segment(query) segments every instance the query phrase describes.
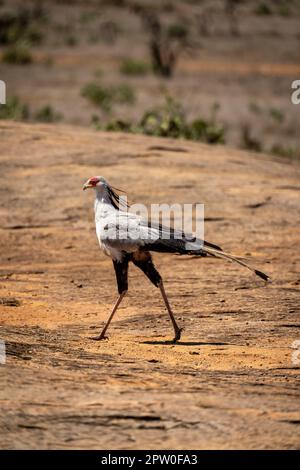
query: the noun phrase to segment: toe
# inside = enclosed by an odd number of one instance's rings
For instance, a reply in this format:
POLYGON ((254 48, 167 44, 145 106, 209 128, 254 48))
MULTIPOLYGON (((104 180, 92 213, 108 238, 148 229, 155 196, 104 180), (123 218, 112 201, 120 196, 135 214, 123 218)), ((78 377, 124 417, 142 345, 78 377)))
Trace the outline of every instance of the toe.
POLYGON ((98 336, 94 336, 87 338, 89 339, 97 341, 106 340, 108 340, 108 338, 109 337, 100 335, 98 336))

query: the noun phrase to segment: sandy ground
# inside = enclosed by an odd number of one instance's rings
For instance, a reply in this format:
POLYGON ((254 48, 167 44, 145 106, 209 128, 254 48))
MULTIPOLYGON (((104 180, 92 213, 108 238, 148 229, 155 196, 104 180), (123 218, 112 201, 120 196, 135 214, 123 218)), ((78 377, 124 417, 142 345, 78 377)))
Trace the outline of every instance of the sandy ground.
POLYGON ((0 283, 1 339, 6 343, 7 361, 0 368, 0 447, 13 449, 44 448, 127 449, 296 448, 300 445, 299 366, 292 362, 292 343, 299 338, 299 225, 299 163, 268 156, 251 154, 223 147, 210 147, 195 143, 128 135, 98 133, 75 127, 5 123, 0 125, 0 185, 1 251, 0 283), (100 253, 94 231, 92 192, 81 192, 82 183, 94 174, 102 174, 115 186, 126 189, 133 200, 147 204, 165 202, 205 202, 206 238, 237 254, 246 255, 254 265, 268 273, 273 281, 268 285, 240 267, 218 260, 156 255, 155 261, 162 275, 179 323, 185 330, 178 345, 169 344, 173 332, 158 291, 132 266, 130 274, 130 292, 111 327, 108 342, 93 342, 87 338, 102 326, 116 297, 115 279, 110 259, 100 253))

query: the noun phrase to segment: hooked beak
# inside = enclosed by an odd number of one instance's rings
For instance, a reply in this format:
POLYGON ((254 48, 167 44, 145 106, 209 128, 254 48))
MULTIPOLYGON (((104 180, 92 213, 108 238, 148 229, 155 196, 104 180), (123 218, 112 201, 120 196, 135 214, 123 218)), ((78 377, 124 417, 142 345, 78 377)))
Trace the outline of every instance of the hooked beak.
POLYGON ((86 182, 83 186, 83 188, 81 189, 85 190, 94 186, 88 182, 86 182))

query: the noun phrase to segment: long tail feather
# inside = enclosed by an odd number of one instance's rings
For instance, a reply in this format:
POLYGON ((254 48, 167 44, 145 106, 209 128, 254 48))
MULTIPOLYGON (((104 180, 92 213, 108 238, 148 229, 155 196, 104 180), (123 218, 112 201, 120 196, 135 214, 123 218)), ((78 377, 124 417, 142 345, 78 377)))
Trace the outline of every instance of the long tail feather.
POLYGON ((205 252, 211 256, 228 260, 233 261, 245 267, 254 273, 261 278, 266 281, 270 281, 270 277, 261 271, 258 270, 250 266, 239 257, 231 255, 231 254, 216 250, 216 249, 205 246, 203 248, 204 253, 205 252))

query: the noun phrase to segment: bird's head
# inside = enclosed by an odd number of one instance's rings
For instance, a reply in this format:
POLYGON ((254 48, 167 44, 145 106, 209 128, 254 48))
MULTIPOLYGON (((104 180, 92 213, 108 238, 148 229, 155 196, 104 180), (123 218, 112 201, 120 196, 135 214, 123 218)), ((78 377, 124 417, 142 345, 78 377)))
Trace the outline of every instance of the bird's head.
POLYGON ((128 203, 124 199, 124 197, 121 199, 119 195, 116 191, 120 191, 120 192, 124 193, 124 191, 118 188, 113 187, 106 181, 104 177, 100 176, 95 176, 88 179, 83 186, 83 191, 89 188, 93 188, 97 191, 97 196, 104 197, 117 209, 123 208, 125 207, 129 207, 128 203))
POLYGON ((89 189, 90 188, 94 188, 99 191, 100 190, 105 188, 109 185, 108 184, 105 179, 101 176, 95 176, 88 179, 83 186, 83 190, 89 189))

